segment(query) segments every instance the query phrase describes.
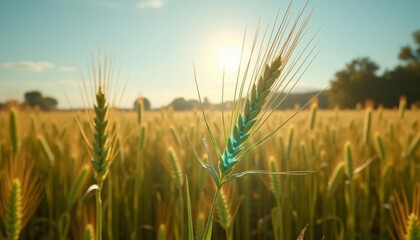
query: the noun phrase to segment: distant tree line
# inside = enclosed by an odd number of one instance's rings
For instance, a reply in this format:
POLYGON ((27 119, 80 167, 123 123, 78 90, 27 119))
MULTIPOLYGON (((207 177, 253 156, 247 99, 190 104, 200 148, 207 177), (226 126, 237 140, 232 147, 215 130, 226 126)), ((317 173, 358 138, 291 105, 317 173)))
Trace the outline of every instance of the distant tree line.
POLYGON ((24 95, 24 102, 20 103, 16 100, 11 100, 7 101, 4 103, 0 103, 0 109, 6 108, 17 107, 23 107, 39 108, 40 110, 47 111, 52 111, 57 109, 58 102, 55 98, 49 97, 48 96, 44 97, 41 92, 37 91, 29 91, 31 92, 26 92, 24 95))
POLYGON ((49 111, 56 110, 58 104, 57 100, 51 97, 45 97, 38 91, 32 91, 24 94, 25 102, 28 106, 33 107, 38 107, 42 110, 45 111, 49 111))
MULTIPOLYGON (((291 93, 287 95, 284 93, 275 94, 272 99, 272 101, 269 105, 269 107, 283 110, 286 109, 293 109, 297 107, 302 107, 310 100, 320 92, 313 91, 315 92, 297 93, 291 93)), ((187 100, 183 98, 176 98, 169 104, 164 108, 169 108, 175 111, 184 111, 197 110, 201 108, 198 100, 187 100)), ((222 103, 213 104, 209 102, 208 98, 204 98, 202 104, 204 109, 209 109, 222 110, 222 103)), ((328 108, 328 103, 327 94, 323 93, 316 97, 319 108, 328 108)), ((225 101, 223 108, 225 110, 230 110, 236 105, 231 101, 225 101)), ((244 103, 244 101, 241 102, 244 103)))
POLYGON ((331 87, 328 95, 329 105, 345 108, 353 108, 359 103, 363 103, 367 101, 372 101, 377 104, 380 104, 386 107, 393 107, 397 105, 400 97, 404 95, 407 99, 407 104, 412 104, 419 103, 420 99, 420 31, 416 31, 413 35, 415 47, 406 46, 402 47, 398 56, 402 63, 391 70, 387 70, 381 75, 378 74, 379 66, 373 61, 366 57, 353 60, 347 64, 345 68, 337 72, 334 78, 331 82, 331 87))

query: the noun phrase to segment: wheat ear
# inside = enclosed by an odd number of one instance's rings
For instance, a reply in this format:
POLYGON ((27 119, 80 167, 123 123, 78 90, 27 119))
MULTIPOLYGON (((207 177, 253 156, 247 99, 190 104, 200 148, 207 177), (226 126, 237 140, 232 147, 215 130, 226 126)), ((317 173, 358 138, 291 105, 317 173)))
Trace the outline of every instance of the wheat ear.
POLYGON ((216 203, 217 205, 217 209, 219 221, 222 227, 226 230, 231 226, 232 221, 233 217, 231 213, 231 208, 228 202, 227 196, 224 190, 222 188, 216 203))
POLYGON ((406 240, 419 240, 420 238, 420 225, 418 217, 413 213, 412 212, 408 218, 407 225, 407 233, 405 237, 406 240))
POLYGON ((108 112, 108 108, 106 98, 100 86, 96 95, 96 103, 97 103, 94 107, 95 114, 94 123, 94 133, 93 156, 92 163, 95 175, 96 180, 100 183, 104 181, 108 173, 109 167, 111 163, 110 156, 110 152, 108 130, 108 122, 107 118, 108 112))
MULTIPOLYGON (((270 181, 270 189, 277 200, 279 200, 281 197, 281 185, 279 176, 271 175, 269 175, 270 181)), ((279 168, 277 163, 274 157, 272 156, 271 155, 268 159, 269 171, 272 172, 279 172, 279 168)))
POLYGON ((67 206, 67 211, 69 211, 80 194, 82 190, 82 188, 85 184, 86 180, 88 179, 89 169, 89 164, 88 166, 87 164, 83 166, 78 176, 77 176, 70 189, 67 197, 67 201, 66 208, 67 206))
POLYGON ((221 161, 219 161, 219 169, 222 178, 230 174, 239 160, 238 157, 244 147, 246 140, 250 137, 252 128, 257 124, 258 117, 264 106, 271 91, 271 89, 276 80, 280 76, 281 58, 279 55, 270 65, 266 64, 264 70, 257 83, 253 85, 246 100, 243 112, 237 119, 237 122, 232 131, 229 138, 228 138, 226 147, 221 157, 221 161))
POLYGON ((340 161, 342 162, 338 163, 333 172, 328 182, 328 186, 327 188, 329 196, 333 196, 336 191, 341 180, 345 173, 345 166, 346 166, 344 161, 340 161))
POLYGON ((170 169, 172 177, 175 181, 176 186, 179 188, 181 188, 182 187, 184 182, 183 179, 183 171, 181 165, 181 164, 175 151, 171 146, 168 150, 169 156, 170 169))
POLYGON ((13 154, 16 155, 20 147, 19 131, 18 124, 18 113, 16 109, 14 108, 13 107, 10 113, 10 135, 12 147, 13 154))
POLYGON ((91 224, 87 224, 89 225, 86 225, 84 235, 84 240, 95 240, 95 236, 93 226, 91 224))
POLYGON ((8 240, 17 240, 22 229, 22 194, 21 183, 19 179, 15 178, 12 182, 11 188, 9 193, 5 223, 6 233, 8 240))

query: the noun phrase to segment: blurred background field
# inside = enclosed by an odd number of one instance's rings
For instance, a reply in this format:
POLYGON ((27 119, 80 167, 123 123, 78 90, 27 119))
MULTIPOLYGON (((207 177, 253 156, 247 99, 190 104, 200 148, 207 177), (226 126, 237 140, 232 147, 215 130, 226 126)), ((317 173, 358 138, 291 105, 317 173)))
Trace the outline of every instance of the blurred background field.
MULTIPOLYGON (((224 185, 226 216, 216 210, 216 222, 213 229, 213 239, 225 239, 228 231, 236 239, 296 239, 307 224, 306 239, 348 239, 348 220, 354 218, 354 231, 357 239, 398 239, 398 222, 392 221, 391 212, 402 205, 411 210, 411 206, 420 202, 415 196, 415 188, 420 182, 419 119, 420 113, 418 109, 399 110, 395 109, 321 110, 312 109, 301 112, 279 131, 276 136, 241 161, 235 171, 246 169, 270 169, 274 167, 281 171, 311 171, 302 176, 287 175, 275 176, 252 176, 224 185), (349 164, 345 146, 348 140, 352 157, 349 164), (353 206, 347 194, 350 186, 353 190, 354 198, 353 206), (335 173, 344 163, 343 172, 335 173), (396 198, 407 199, 398 204, 396 198)), ((187 232, 187 219, 184 176, 188 176, 188 180, 193 210, 194 233, 199 240, 211 202, 211 197, 215 189, 209 175, 199 164, 193 150, 193 145, 202 157, 206 157, 206 152, 201 140, 206 134, 200 111, 177 112, 169 110, 142 113, 141 120, 135 112, 111 111, 110 118, 115 120, 116 140, 113 148, 118 149, 103 190, 104 208, 103 235, 105 239, 157 239, 161 231, 165 231, 168 239, 185 239, 187 232)), ((3 110, 0 114, 0 189, 3 203, 6 189, 5 185, 17 171, 12 166, 16 165, 31 184, 33 191, 23 183, 24 211, 31 214, 27 216, 27 223, 20 235, 21 239, 82 239, 87 224, 94 224, 95 214, 95 201, 93 193, 86 193, 89 186, 94 183, 90 163, 90 157, 86 142, 80 128, 84 128, 88 139, 92 138, 89 122, 93 119, 83 112, 45 112, 27 110, 15 112, 17 133, 11 132, 10 120, 11 112, 3 110), (13 144, 13 133, 16 137, 18 144, 13 144)), ((275 111, 273 116, 260 132, 265 132, 287 119, 294 111, 275 111)), ((211 125, 222 141, 220 111, 207 110, 211 125)), ((3 204, 1 231, 5 235, 5 213, 3 204)))

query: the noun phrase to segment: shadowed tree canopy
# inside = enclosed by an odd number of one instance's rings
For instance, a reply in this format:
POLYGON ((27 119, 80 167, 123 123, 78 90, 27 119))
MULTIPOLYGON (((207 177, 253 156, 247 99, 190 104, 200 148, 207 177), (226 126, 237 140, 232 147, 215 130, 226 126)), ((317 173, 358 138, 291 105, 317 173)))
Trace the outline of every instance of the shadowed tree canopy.
POLYGON ((31 107, 40 106, 40 104, 42 101, 42 94, 38 91, 33 91, 25 93, 24 98, 25 98, 25 102, 31 107))
POLYGON ((358 58, 347 64, 345 68, 339 71, 335 74, 335 78, 331 82, 331 87, 329 93, 329 99, 330 105, 345 108, 353 108, 356 104, 364 101, 372 97, 372 90, 378 87, 381 82, 381 80, 376 73, 379 68, 377 64, 368 58, 358 58))
POLYGON ((56 99, 49 97, 43 97, 40 103, 40 108, 43 110, 48 111, 55 110, 58 104, 58 101, 56 99))
POLYGON ((398 56, 400 60, 402 60, 404 64, 396 67, 392 70, 384 73, 384 78, 387 84, 385 87, 388 89, 388 94, 387 98, 383 100, 384 105, 389 106, 395 106, 397 99, 401 96, 406 96, 408 105, 415 103, 419 104, 420 100, 420 91, 419 93, 420 85, 420 30, 418 30, 412 34, 414 42, 414 47, 408 45, 401 48, 400 52, 398 56))
POLYGON ((200 107, 199 102, 196 100, 188 100, 188 101, 183 98, 176 98, 168 105, 174 109, 172 110, 179 111, 184 111, 188 110, 199 109, 200 107))
POLYGON ((414 48, 407 46, 403 46, 398 56, 405 64, 397 66, 393 69, 388 71, 381 75, 376 74, 379 68, 377 64, 368 58, 362 58, 356 59, 347 64, 345 68, 337 72, 334 78, 331 82, 331 87, 329 93, 329 100, 330 106, 337 106, 347 108, 353 108, 358 103, 363 103, 368 100, 372 100, 378 104, 382 104, 386 107, 393 107, 397 105, 400 97, 405 96, 409 105, 420 101, 420 95, 418 89, 420 89, 420 31, 416 31, 413 35, 414 41, 416 45, 414 48))
POLYGON ((39 107, 41 110, 46 111, 51 111, 56 109, 58 104, 57 100, 51 97, 43 97, 41 93, 38 91, 32 91, 24 94, 25 102, 25 103, 31 107, 39 107))
POLYGON ((420 60, 420 30, 419 30, 413 33, 413 39, 416 45, 414 49, 411 47, 407 45, 402 47, 399 54, 399 59, 400 59, 408 63, 419 62, 420 60))
POLYGON ((140 100, 141 101, 143 102, 143 109, 147 111, 151 109, 151 105, 150 101, 146 98, 142 97, 140 97, 136 99, 133 105, 135 111, 137 108, 137 106, 140 100))

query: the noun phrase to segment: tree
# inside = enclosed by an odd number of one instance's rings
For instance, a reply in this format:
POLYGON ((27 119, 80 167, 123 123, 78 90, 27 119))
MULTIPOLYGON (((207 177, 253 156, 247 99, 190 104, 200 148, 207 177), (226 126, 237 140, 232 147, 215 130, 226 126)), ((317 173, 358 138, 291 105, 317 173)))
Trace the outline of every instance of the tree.
POLYGON ((419 62, 410 64, 403 66, 398 66, 394 69, 386 73, 385 78, 389 83, 387 87, 390 91, 388 91, 388 101, 384 101, 384 106, 393 106, 397 103, 400 96, 406 96, 407 100, 407 104, 410 105, 416 102, 420 101, 419 88, 420 90, 420 60, 419 62))
POLYGON ((44 99, 43 97, 40 103, 40 108, 45 111, 49 111, 56 110, 56 108, 58 104, 57 100, 53 98, 49 97, 45 97, 44 99))
POLYGON ((25 102, 27 104, 31 107, 38 107, 42 110, 47 111, 55 110, 57 108, 58 102, 57 100, 51 97, 43 97, 41 93, 38 91, 32 91, 24 94, 25 102))
POLYGON ((408 63, 420 62, 420 30, 417 31, 413 33, 413 38, 416 45, 416 49, 413 49, 409 46, 404 46, 401 48, 398 58, 408 63))
POLYGON ((25 102, 31 107, 39 106, 42 100, 42 94, 38 91, 32 91, 24 94, 25 102))
POLYGON ((183 98, 176 98, 168 105, 170 106, 176 111, 183 111, 197 109, 199 108, 199 102, 196 100, 189 100, 187 101, 183 98))
POLYGON ((346 65, 344 69, 337 72, 331 83, 331 88, 329 92, 329 101, 331 106, 337 106, 349 108, 353 107, 358 103, 362 103, 369 99, 373 100, 374 102, 382 104, 386 107, 395 107, 398 103, 398 99, 402 96, 406 96, 408 105, 419 102, 420 98, 418 90, 420 87, 420 30, 413 33, 413 36, 416 47, 404 46, 399 53, 398 57, 407 64, 397 66, 393 69, 385 72, 381 77, 377 75, 378 66, 372 61, 367 58, 356 59, 346 65))
POLYGON ((140 97, 136 99, 133 105, 135 111, 137 108, 137 106, 140 100, 141 101, 143 102, 143 108, 145 111, 149 111, 151 109, 151 105, 150 101, 146 98, 142 97, 140 97))
POLYGON ((381 82, 381 78, 377 76, 376 72, 379 68, 377 64, 368 58, 367 57, 356 59, 347 64, 345 68, 339 71, 335 74, 335 78, 331 82, 331 88, 329 92, 329 101, 331 106, 337 106, 347 108, 353 108, 357 103, 361 103, 371 98, 374 98, 375 92, 371 90, 377 88, 381 82))

